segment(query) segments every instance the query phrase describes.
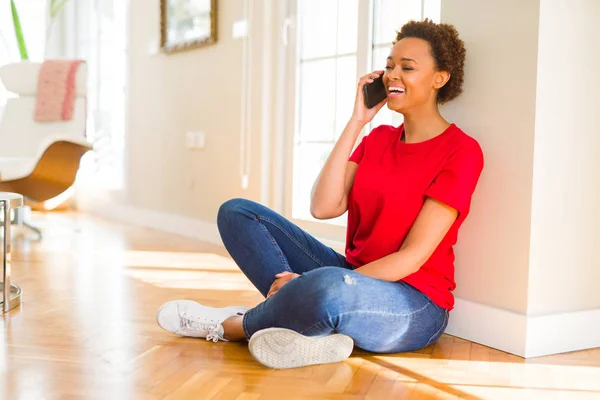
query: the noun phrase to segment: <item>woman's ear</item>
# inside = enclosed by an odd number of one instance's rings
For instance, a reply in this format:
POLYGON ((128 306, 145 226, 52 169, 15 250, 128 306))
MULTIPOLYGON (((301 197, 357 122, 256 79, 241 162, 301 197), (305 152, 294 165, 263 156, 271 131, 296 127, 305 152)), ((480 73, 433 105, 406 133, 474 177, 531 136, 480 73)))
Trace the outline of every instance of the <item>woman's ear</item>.
POLYGON ((439 89, 443 87, 448 81, 450 78, 450 73, 446 71, 437 71, 434 80, 434 87, 435 89, 439 89))

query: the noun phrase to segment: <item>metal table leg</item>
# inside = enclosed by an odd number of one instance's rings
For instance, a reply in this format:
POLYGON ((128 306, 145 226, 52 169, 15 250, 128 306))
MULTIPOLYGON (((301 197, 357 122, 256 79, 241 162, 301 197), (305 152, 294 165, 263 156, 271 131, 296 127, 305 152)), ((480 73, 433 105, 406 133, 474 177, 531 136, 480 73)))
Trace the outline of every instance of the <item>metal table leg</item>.
POLYGON ((3 278, 2 285, 2 311, 5 313, 20 305, 22 292, 20 288, 16 285, 11 284, 11 209, 20 207, 23 203, 22 196, 11 193, 0 193, 0 211, 3 217, 3 234, 2 243, 0 247, 2 251, 3 278))

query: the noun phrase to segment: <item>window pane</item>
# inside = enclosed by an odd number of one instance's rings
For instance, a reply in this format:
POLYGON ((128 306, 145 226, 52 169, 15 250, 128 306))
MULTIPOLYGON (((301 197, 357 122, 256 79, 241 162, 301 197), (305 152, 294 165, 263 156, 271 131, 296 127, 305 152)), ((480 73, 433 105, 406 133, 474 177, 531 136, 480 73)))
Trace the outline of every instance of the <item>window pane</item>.
POLYGON ((336 78, 337 84, 336 113, 335 130, 334 135, 336 139, 340 136, 344 128, 352 114, 357 88, 356 63, 356 56, 349 56, 345 57, 340 57, 337 61, 337 74, 336 78))
MULTIPOLYGON (((19 16, 30 60, 38 62, 43 60, 45 48, 46 22, 46 0, 16 0, 15 3, 19 16)), ((0 7, 0 66, 11 63, 20 61, 20 56, 17 43, 15 36, 12 16, 9 1, 3 1, 0 7)), ((13 98, 18 96, 6 90, 0 81, 0 115, 8 98, 13 98)))
POLYGON ((396 38, 396 33, 401 27, 405 23, 410 20, 421 20, 421 0, 374 0, 374 28, 373 32, 374 36, 373 43, 376 44, 390 43, 396 38))
POLYGON ((300 140, 304 141, 311 140, 316 141, 333 140, 334 135, 335 97, 336 59, 327 59, 327 60, 304 62, 301 66, 300 119, 300 140))
MULTIPOLYGON (((18 10, 19 18, 21 23, 30 61, 40 62, 44 59, 46 27, 46 0, 17 0, 15 4, 18 10)), ((12 15, 9 11, 8 5, 4 5, 5 9, 11 17, 11 22, 7 28, 12 29, 12 35, 14 38, 14 28, 12 22, 12 15)))
POLYGON ((356 53, 357 43, 358 13, 358 0, 339 0, 338 17, 338 43, 337 50, 338 54, 356 53))
MULTIPOLYGON (((299 42, 299 54, 298 111, 296 115, 299 127, 294 144, 292 199, 292 218, 315 221, 310 214, 310 193, 315 180, 343 129, 352 113, 357 83, 357 66, 358 6, 359 0, 298 0, 300 21, 299 42)), ((342 216, 325 223, 340 225, 345 225, 346 216, 342 216)))
POLYGON ((341 226, 345 226, 347 219, 347 214, 345 213, 339 217, 330 220, 322 221, 314 219, 310 213, 310 194, 314 183, 333 147, 334 143, 328 144, 310 144, 304 143, 295 146, 294 153, 293 189, 292 218, 316 222, 323 222, 330 224, 341 226))
POLYGON ((336 51, 337 39, 337 0, 299 0, 299 18, 301 22, 300 38, 301 50, 301 59, 328 56, 334 55, 336 51))
POLYGON ((310 209, 310 193, 315 180, 324 164, 332 149, 334 144, 317 144, 304 143, 295 145, 294 154, 293 183, 293 196, 292 217, 300 219, 311 220, 310 209))

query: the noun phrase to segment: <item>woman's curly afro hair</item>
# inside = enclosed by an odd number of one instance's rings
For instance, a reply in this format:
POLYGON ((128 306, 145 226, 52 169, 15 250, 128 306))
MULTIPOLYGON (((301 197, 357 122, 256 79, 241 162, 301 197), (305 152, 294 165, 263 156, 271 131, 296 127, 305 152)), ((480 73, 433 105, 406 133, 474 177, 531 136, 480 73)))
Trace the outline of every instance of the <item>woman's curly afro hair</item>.
POLYGON ((459 37, 457 30, 451 24, 435 23, 428 19, 421 21, 411 21, 405 24, 397 34, 394 44, 404 38, 418 38, 428 42, 438 70, 450 73, 450 78, 446 84, 439 90, 437 97, 438 103, 443 104, 459 96, 462 92, 462 87, 464 79, 464 67, 466 55, 466 50, 463 42, 459 37))

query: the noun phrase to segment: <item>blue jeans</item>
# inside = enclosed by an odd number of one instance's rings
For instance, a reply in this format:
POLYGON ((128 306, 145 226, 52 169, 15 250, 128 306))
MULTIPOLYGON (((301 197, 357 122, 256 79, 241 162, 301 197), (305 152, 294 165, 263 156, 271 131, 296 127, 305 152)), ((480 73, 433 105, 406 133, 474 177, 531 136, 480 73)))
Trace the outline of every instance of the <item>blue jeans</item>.
POLYGON ((389 282, 368 277, 356 272, 343 256, 326 246, 280 215, 257 203, 242 199, 234 199, 224 203, 220 208, 217 220, 220 235, 229 253, 245 275, 265 297, 277 274, 286 270, 302 275, 287 283, 271 297, 246 313, 243 318, 243 325, 247 338, 259 330, 271 327, 287 328, 308 336, 317 336, 338 332, 352 337, 357 347, 373 352, 390 353, 410 351, 425 347, 437 340, 446 328, 448 321, 448 311, 436 305, 426 295, 404 282, 389 282))

